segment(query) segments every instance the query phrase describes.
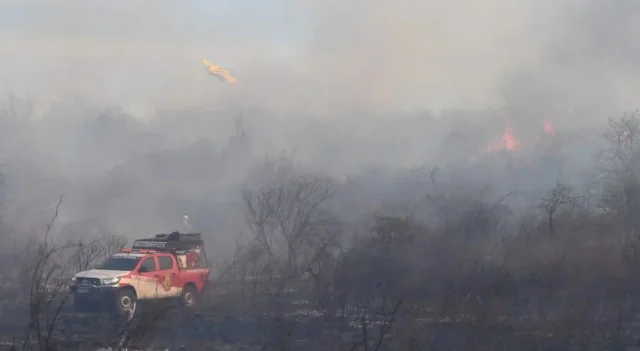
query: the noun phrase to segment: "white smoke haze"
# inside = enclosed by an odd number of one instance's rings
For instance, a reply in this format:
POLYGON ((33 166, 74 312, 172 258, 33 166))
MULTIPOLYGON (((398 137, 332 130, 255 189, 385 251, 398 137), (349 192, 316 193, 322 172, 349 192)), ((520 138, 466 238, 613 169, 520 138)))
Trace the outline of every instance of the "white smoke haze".
MULTIPOLYGON (((12 227, 38 232, 61 194, 65 195, 60 231, 116 230, 132 236, 183 228, 182 215, 189 214, 190 224, 229 244, 243 229, 240 190, 244 180, 264 157, 290 152, 296 160, 343 180, 376 167, 407 169, 438 164, 466 165, 504 132, 503 116, 510 118, 515 135, 528 148, 541 135, 544 120, 552 120, 557 134, 568 135, 563 175, 581 183, 599 141, 599 130, 607 118, 637 107, 640 85, 639 2, 627 0, 613 2, 565 0, 418 1, 285 0, 271 1, 121 1, 67 0, 51 1, 0 1, 0 92, 6 94, 0 109, 0 164, 5 164, 7 195, 12 201, 7 217, 12 227), (210 76, 200 62, 203 57, 232 70, 239 84, 227 85, 210 76), (233 139, 238 116, 246 135, 242 142, 233 139)), ((555 166, 541 166, 540 177, 502 180, 503 168, 480 157, 475 171, 447 180, 452 184, 496 183, 495 195, 515 188, 542 189, 556 180, 555 166)), ((385 186, 374 181, 365 191, 387 186, 396 198, 426 190, 400 190, 413 182, 391 174, 385 186)))

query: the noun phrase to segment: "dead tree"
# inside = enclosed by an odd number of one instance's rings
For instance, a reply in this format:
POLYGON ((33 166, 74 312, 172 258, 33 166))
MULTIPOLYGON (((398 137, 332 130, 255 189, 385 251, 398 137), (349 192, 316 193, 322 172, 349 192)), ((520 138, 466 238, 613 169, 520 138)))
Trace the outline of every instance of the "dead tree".
POLYGON ((618 216, 629 230, 640 231, 640 219, 637 215, 640 211, 640 165, 640 112, 636 111, 632 113, 625 113, 618 119, 610 119, 608 128, 604 135, 607 145, 600 155, 598 160, 602 175, 604 190, 601 206, 604 210, 618 216))
POLYGON ((547 221, 549 236, 554 236, 555 232, 554 220, 557 213, 562 209, 569 206, 574 206, 576 203, 576 197, 571 186, 558 182, 546 195, 542 197, 541 201, 538 205, 537 208, 545 214, 547 221))
POLYGON ((105 258, 110 256, 121 251, 127 244, 128 240, 124 235, 120 234, 109 234, 104 236, 100 236, 96 241, 96 244, 99 250, 101 258, 105 258))
POLYGON ((73 265, 77 271, 84 271, 88 269, 93 265, 94 265, 100 255, 100 250, 95 240, 89 241, 87 244, 80 240, 79 240, 74 244, 75 250, 72 257, 73 265))
POLYGON ((57 218, 62 200, 60 199, 56 207, 55 212, 51 220, 47 225, 44 237, 32 255, 27 255, 23 271, 23 276, 26 280, 23 285, 27 290, 29 301, 29 323, 25 335, 22 349, 26 350, 32 333, 36 335, 38 345, 40 350, 51 350, 55 349, 53 338, 54 327, 57 319, 68 297, 65 281, 69 276, 69 265, 64 261, 65 253, 71 246, 59 246, 51 244, 48 240, 50 232, 57 218))
POLYGON ((336 246, 341 231, 341 227, 333 214, 322 206, 332 197, 332 180, 325 177, 288 171, 279 173, 276 180, 266 184, 257 191, 245 190, 243 196, 245 206, 246 221, 252 230, 255 241, 262 252, 265 259, 262 268, 271 267, 271 274, 278 275, 275 280, 277 292, 282 293, 289 282, 299 278, 313 266, 326 258, 336 246))
POLYGON ((83 271, 89 269, 102 260, 120 251, 126 246, 127 240, 123 235, 113 234, 103 236, 99 236, 87 242, 79 240, 74 243, 70 243, 69 246, 74 248, 71 258, 72 264, 77 271, 83 271))

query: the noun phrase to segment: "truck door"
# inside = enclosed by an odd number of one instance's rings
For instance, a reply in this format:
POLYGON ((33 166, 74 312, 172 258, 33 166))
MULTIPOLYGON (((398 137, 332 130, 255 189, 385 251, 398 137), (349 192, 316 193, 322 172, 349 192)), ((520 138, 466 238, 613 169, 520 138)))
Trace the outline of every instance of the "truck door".
POLYGON ((142 260, 138 268, 136 276, 134 278, 137 282, 136 290, 139 298, 146 299, 153 299, 158 297, 157 289, 158 285, 158 273, 156 259, 152 256, 148 256, 142 260))
POLYGON ((174 256, 170 254, 161 254, 157 256, 159 265, 159 269, 157 273, 161 276, 159 279, 160 286, 158 290, 158 297, 164 298, 165 297, 173 297, 180 296, 182 283, 180 279, 179 271, 174 256))

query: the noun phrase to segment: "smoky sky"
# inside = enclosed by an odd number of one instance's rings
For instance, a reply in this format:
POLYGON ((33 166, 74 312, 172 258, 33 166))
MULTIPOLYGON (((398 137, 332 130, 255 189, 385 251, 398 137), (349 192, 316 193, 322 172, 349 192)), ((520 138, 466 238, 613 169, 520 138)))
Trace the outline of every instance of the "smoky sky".
POLYGON ((635 107, 638 76, 638 3, 627 0, 611 2, 566 0, 520 1, 494 0, 478 2, 458 0, 448 1, 309 1, 277 0, 266 5, 257 1, 224 2, 220 1, 141 1, 113 2, 60 0, 55 2, 2 1, 0 36, 3 64, 0 68, 0 89, 32 95, 43 104, 77 94, 98 101, 116 101, 147 113, 159 107, 212 106, 219 104, 259 105, 282 114, 313 113, 327 116, 344 111, 378 112, 415 109, 476 108, 510 104, 518 111, 540 109, 539 113, 554 113, 560 117, 582 109, 597 110, 594 115, 635 107), (225 86, 206 74, 198 60, 204 57, 233 69, 241 83, 235 87, 225 86))
MULTIPOLYGON (((223 226, 230 243, 241 229, 240 192, 246 178, 266 154, 272 158, 285 151, 319 170, 342 179, 378 167, 413 168, 449 162, 467 163, 501 137, 507 117, 524 148, 538 141, 544 121, 551 120, 559 134, 573 134, 563 171, 579 182, 596 146, 597 132, 583 130, 637 106, 640 83, 639 5, 638 1, 552 0, 436 0, 357 1, 353 0, 193 1, 0 0, 0 93, 19 97, 0 100, 0 163, 4 165, 12 226, 37 232, 51 212, 60 194, 65 194, 65 206, 60 218, 62 231, 88 232, 87 228, 134 233, 182 226, 181 216, 187 212, 196 227, 213 233, 223 226), (201 64, 202 57, 231 70, 238 80, 236 85, 225 84, 212 77, 201 64), (237 146, 233 140, 236 117, 242 116, 249 145, 237 146)), ((517 186, 540 190, 555 182, 554 171, 527 172, 507 182, 499 165, 486 164, 481 172, 463 172, 452 184, 493 181, 497 197, 517 186)), ((365 208, 376 202, 374 193, 394 193, 371 182, 365 208)))

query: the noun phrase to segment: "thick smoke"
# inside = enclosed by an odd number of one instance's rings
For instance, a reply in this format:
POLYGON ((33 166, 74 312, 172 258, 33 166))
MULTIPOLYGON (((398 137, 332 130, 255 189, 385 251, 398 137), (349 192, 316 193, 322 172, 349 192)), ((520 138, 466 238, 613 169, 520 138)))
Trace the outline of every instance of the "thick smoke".
POLYGON ((492 183, 495 197, 514 189, 541 191, 560 178, 582 184, 596 146, 599 134, 581 129, 604 125, 605 118, 635 107, 638 84, 638 3, 630 1, 482 1, 309 1, 279 0, 267 6, 257 1, 137 1, 117 2, 64 0, 55 2, 17 1, 0 2, 0 91, 7 93, 0 111, 0 162, 5 165, 10 227, 37 233, 61 194, 65 196, 59 235, 85 235, 90 231, 121 231, 131 236, 181 228, 182 215, 187 212, 196 226, 229 244, 241 230, 240 189, 265 156, 278 157, 284 150, 304 164, 342 179, 364 172, 377 181, 362 179, 367 206, 386 196, 392 201, 418 193, 400 186, 429 184, 428 170, 413 180, 370 168, 411 168, 455 165, 462 175, 439 173, 451 185, 492 183), (568 137, 562 172, 554 162, 541 164, 538 173, 503 178, 503 166, 476 156, 504 132, 504 118, 508 118, 522 144, 535 145, 547 119, 553 121, 558 133, 568 137), (225 85, 206 73, 199 60, 204 57, 233 70, 239 82, 236 86, 225 85))
POLYGON ((41 103, 80 94, 100 102, 120 102, 152 114, 159 107, 227 105, 231 104, 267 106, 284 113, 323 114, 356 110, 374 112, 414 109, 483 108, 498 104, 516 104, 518 108, 546 106, 560 114, 601 105, 598 115, 634 103, 632 94, 637 52, 635 3, 628 1, 611 3, 564 1, 513 1, 493 0, 479 4, 467 1, 428 2, 407 0, 391 3, 380 1, 337 1, 319 2, 282 0, 267 8, 252 2, 236 2, 232 5, 215 2, 155 2, 131 1, 126 3, 63 1, 48 3, 25 1, 4 2, 2 6, 2 53, 5 64, 0 69, 4 89, 36 95, 41 103), (217 83, 204 73, 199 61, 203 56, 235 70, 244 85, 234 91, 217 83))

